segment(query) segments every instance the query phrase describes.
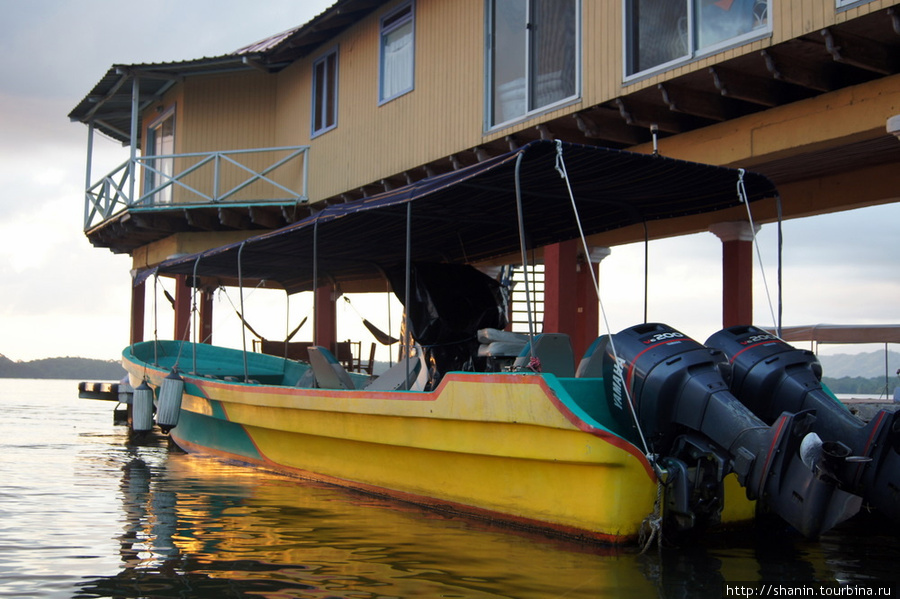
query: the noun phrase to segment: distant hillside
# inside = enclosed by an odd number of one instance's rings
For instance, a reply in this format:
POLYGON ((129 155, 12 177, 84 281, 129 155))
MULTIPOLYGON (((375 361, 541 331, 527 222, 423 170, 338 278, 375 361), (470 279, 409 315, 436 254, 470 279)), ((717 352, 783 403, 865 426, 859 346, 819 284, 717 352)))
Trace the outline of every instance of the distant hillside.
MULTIPOLYGON (((833 378, 854 377, 870 378, 875 377, 884 377, 885 371, 885 351, 874 351, 865 353, 851 354, 819 355, 818 358, 822 365, 825 377, 833 378)), ((900 366, 900 353, 893 351, 888 351, 888 371, 893 377, 900 366)))
POLYGON ((92 380, 103 381, 119 381, 125 374, 125 370, 118 362, 111 360, 102 360, 72 357, 49 358, 30 361, 26 362, 14 361, 0 354, 0 378, 70 379, 92 380))

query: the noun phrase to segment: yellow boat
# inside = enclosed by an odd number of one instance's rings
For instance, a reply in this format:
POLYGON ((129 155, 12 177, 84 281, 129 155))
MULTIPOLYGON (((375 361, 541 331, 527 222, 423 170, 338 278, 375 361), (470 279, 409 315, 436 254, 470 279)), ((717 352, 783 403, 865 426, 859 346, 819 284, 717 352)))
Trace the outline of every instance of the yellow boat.
POLYGON ((498 284, 466 264, 522 250, 522 264, 529 248, 653 220, 724 208, 774 195, 772 182, 751 173, 599 148, 537 142, 481 164, 351 204, 333 206, 284 229, 195 255, 167 260, 152 271, 237 282, 264 279, 277 282, 289 292, 315 288, 324 275, 334 282, 387 277, 407 310, 408 345, 405 359, 377 378, 345 372, 325 348, 310 347, 309 363, 181 341, 147 341, 128 347, 122 357, 134 388, 133 411, 148 414, 148 399, 157 398, 157 423, 184 449, 289 472, 421 504, 613 543, 632 542, 644 529, 693 530, 751 520, 758 501, 810 537, 855 513, 860 503, 820 475, 800 453, 812 416, 807 413, 786 414, 766 425, 729 394, 720 355, 664 325, 649 322, 597 340, 576 366, 567 337, 546 332, 528 336, 499 369, 471 366, 506 322, 498 284), (441 316, 441 304, 468 311, 463 318, 441 316), (425 325, 416 322, 425 317, 438 319, 425 325))

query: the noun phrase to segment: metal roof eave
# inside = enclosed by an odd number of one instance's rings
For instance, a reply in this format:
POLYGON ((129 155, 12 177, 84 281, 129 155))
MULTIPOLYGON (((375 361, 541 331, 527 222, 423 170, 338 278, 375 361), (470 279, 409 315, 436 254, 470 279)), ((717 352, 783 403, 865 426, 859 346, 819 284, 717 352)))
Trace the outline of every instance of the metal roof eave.
POLYGON ((190 76, 207 75, 254 70, 258 68, 260 58, 257 54, 229 55, 186 61, 159 63, 121 64, 113 65, 95 86, 68 115, 70 120, 94 125, 99 131, 125 144, 131 143, 130 134, 131 105, 133 100, 133 89, 131 84, 136 78, 140 80, 139 112, 149 105, 159 100, 172 86, 190 76))

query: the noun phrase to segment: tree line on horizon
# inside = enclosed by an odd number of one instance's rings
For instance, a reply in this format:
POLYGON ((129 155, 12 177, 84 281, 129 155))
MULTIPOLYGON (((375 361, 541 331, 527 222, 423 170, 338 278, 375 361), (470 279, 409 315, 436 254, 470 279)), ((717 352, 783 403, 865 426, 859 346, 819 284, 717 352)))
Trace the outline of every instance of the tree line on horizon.
POLYGON ((112 360, 104 360, 74 357, 66 357, 48 358, 29 361, 14 361, 0 354, 0 378, 64 379, 103 380, 118 381, 127 374, 119 362, 112 360))

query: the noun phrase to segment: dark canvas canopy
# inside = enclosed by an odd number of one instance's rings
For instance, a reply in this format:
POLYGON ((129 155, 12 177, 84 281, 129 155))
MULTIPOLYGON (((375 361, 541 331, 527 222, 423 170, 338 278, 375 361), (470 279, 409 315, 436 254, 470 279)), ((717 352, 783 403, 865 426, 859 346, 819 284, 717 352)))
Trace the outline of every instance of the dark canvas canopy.
POLYGON ((517 205, 517 173, 528 249, 579 237, 566 182, 556 168, 559 151, 563 157, 584 233, 590 235, 645 222, 726 209, 740 204, 737 188, 741 176, 750 202, 777 195, 773 182, 756 173, 598 147, 540 141, 464 169, 425 179, 395 190, 352 203, 331 206, 290 226, 205 252, 166 261, 158 266, 159 273, 211 276, 233 279, 239 271, 244 280, 267 279, 292 292, 312 289, 315 263, 320 284, 382 277, 385 269, 405 263, 407 252, 407 209, 411 215, 409 240, 412 259, 421 262, 473 263, 518 252, 520 247, 517 205))

